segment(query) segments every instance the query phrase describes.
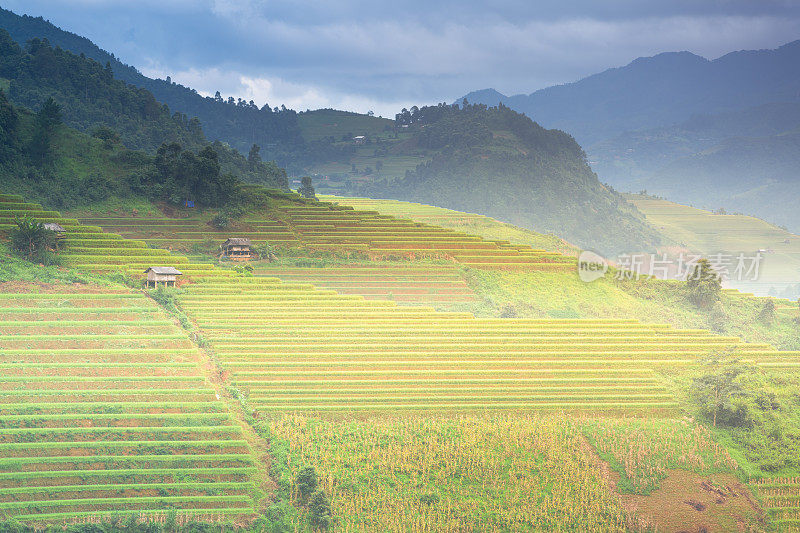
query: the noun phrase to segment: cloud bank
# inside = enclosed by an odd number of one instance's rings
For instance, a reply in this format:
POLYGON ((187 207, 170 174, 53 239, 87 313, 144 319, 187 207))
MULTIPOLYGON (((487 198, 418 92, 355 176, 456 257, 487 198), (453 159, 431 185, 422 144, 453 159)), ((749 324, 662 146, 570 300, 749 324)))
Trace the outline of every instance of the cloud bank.
POLYGON ((527 93, 549 85, 572 81, 610 67, 623 65, 640 56, 684 49, 712 59, 733 50, 773 48, 800 37, 800 0, 735 0, 700 2, 686 0, 540 1, 499 0, 495 2, 420 2, 276 0, 141 0, 135 3, 118 0, 13 0, 4 2, 6 9, 46 18, 60 27, 86 36, 146 74, 171 78, 206 94, 221 93, 275 106, 282 104, 299 110, 332 107, 392 116, 401 106, 449 101, 474 89, 493 87, 507 94, 527 93))

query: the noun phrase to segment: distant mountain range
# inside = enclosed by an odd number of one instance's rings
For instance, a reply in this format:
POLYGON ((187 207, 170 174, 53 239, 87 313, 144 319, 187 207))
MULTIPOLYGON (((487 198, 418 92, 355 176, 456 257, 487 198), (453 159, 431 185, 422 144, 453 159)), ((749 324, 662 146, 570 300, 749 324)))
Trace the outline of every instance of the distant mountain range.
MULTIPOLYGON (((404 123, 330 109, 297 114, 293 111, 260 109, 250 104, 228 103, 200 96, 191 89, 145 77, 84 38, 59 29, 40 18, 22 17, 0 10, 0 80, 13 104, 37 111, 50 96, 61 106, 66 124, 91 135, 101 127, 113 129, 122 145, 153 154, 165 142, 174 142, 198 151, 209 141, 222 141, 247 153, 252 142, 261 145, 261 152, 251 152, 248 158, 218 142, 212 144, 222 170, 247 180, 281 187, 286 174, 275 166, 256 159, 274 156, 295 173, 316 173, 320 181, 339 180, 345 189, 370 194, 385 194, 484 213, 536 230, 555 233, 579 245, 607 253, 655 249, 661 238, 638 211, 616 192, 602 185, 588 166, 583 151, 573 138, 558 130, 548 130, 506 107, 461 109, 445 105, 411 109, 404 123), (282 131, 280 125, 292 126, 282 131)), ((47 179, 52 188, 60 184, 61 172, 37 171, 37 182, 47 179)), ((17 174, 9 166, 4 180, 11 180, 17 174)), ((70 183, 84 183, 82 173, 77 173, 70 183)), ((136 174, 125 180, 137 182, 136 174)))
POLYGON ((491 88, 466 94, 467 101, 495 105, 500 102, 533 118, 546 127, 559 128, 573 135, 585 147, 591 165, 602 180, 623 191, 646 191, 700 207, 729 209, 753 214, 782 225, 796 232, 800 231, 800 213, 784 195, 800 189, 800 171, 796 155, 800 150, 800 41, 794 41, 774 50, 736 51, 711 61, 688 52, 666 53, 636 60, 623 67, 611 69, 569 84, 550 87, 525 95, 506 96, 491 88))
POLYGON ((515 110, 524 113, 546 127, 561 129, 570 133, 584 146, 590 147, 596 143, 632 130, 648 129, 681 122, 696 114, 713 114, 737 110, 772 102, 800 102, 800 39, 774 50, 733 52, 712 61, 688 52, 664 53, 651 57, 637 59, 623 67, 610 69, 575 82, 542 89, 527 95, 505 96, 492 89, 469 93, 465 96, 470 102, 494 105, 501 102, 515 110))

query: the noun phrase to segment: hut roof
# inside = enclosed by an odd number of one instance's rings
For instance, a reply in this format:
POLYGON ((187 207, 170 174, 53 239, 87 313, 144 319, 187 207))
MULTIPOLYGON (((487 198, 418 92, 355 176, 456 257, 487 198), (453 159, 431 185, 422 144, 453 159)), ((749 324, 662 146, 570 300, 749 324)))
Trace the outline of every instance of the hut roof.
POLYGON ((48 223, 42 224, 45 229, 60 233, 62 232, 66 232, 65 228, 63 228, 60 224, 52 222, 48 223))
POLYGON ((151 271, 156 274, 171 275, 182 275, 182 273, 173 267, 153 266, 148 268, 145 272, 146 273, 151 271))
POLYGON ((234 245, 245 246, 249 246, 252 244, 248 238, 228 238, 223 244, 222 246, 234 245))

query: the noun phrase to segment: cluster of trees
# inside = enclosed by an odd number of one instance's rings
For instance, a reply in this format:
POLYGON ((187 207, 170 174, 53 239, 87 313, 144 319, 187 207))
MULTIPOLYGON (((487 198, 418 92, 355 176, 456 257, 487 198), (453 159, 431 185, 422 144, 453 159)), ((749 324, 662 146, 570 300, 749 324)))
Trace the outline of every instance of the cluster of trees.
POLYGON ((210 145, 203 148, 197 153, 184 149, 177 143, 163 144, 158 150, 154 162, 154 168, 137 187, 141 191, 162 199, 166 199, 175 204, 179 204, 186 200, 190 200, 201 206, 223 206, 235 195, 239 183, 235 176, 221 172, 217 153, 210 145))
POLYGON ((14 252, 24 259, 34 262, 50 265, 56 263, 54 253, 58 247, 58 242, 55 232, 47 228, 41 223, 29 217, 21 218, 15 216, 15 226, 10 233, 11 247, 14 252))
POLYGON ((206 142, 198 119, 189 119, 181 113, 172 114, 167 106, 160 104, 149 91, 130 86, 114 78, 110 67, 51 46, 46 40, 34 39, 28 42, 24 49, 4 30, 0 30, 0 76, 10 80, 8 96, 12 102, 33 109, 39 109, 51 98, 61 106, 64 122, 80 131, 91 132, 99 126, 107 126, 118 132, 127 148, 141 150, 153 150, 164 141, 175 141, 187 146, 200 146, 206 142))
MULTIPOLYGON (((9 100, 32 109, 44 109, 54 103, 58 105, 62 119, 68 125, 102 139, 109 149, 120 143, 130 149, 153 153, 164 143, 177 143, 184 147, 198 151, 207 145, 200 121, 180 113, 171 113, 168 107, 158 102, 148 90, 134 87, 114 78, 109 63, 104 67, 93 60, 50 46, 46 40, 32 39, 23 50, 6 32, 0 29, 0 76, 10 79, 9 100)), ((221 142, 216 142, 212 145, 224 172, 234 174, 246 181, 274 188, 289 189, 285 171, 272 162, 250 161, 238 151, 221 142)), ((46 142, 41 142, 36 145, 44 149, 46 142)))
MULTIPOLYGON (((19 16, 9 11, 0 9, 0 27, 6 28, 17 42, 23 43, 35 38, 46 39, 65 50, 93 59, 102 66, 108 64, 116 79, 150 92, 157 100, 182 113, 199 119, 208 138, 226 142, 244 154, 252 144, 258 144, 268 150, 270 160, 288 147, 303 145, 296 112, 283 106, 271 108, 268 104, 258 107, 253 101, 235 100, 231 97, 225 98, 218 93, 213 97, 205 97, 199 94, 195 90, 172 81, 169 77, 165 80, 153 79, 144 76, 133 67, 122 63, 113 54, 101 49, 86 38, 60 29, 40 17, 19 16)), ((155 150, 162 141, 176 140, 185 146, 190 146, 185 139, 162 139, 151 148, 155 150)))
POLYGON ((301 503, 305 504, 309 508, 310 514, 310 521, 314 527, 324 530, 328 528, 332 522, 331 509, 329 499, 323 490, 319 488, 318 476, 313 466, 307 466, 300 470, 296 477, 296 484, 299 494, 301 503))
POLYGON ((301 177, 301 185, 298 189, 298 193, 305 198, 317 200, 316 196, 314 186, 313 188, 312 178, 308 176, 301 177))
POLYGON ((21 121, 18 112, 9 101, 4 92, 0 88, 0 154, 4 155, 2 162, 6 163, 13 162, 15 158, 24 157, 25 161, 40 168, 46 165, 51 159, 56 135, 62 123, 61 106, 51 98, 47 99, 33 118, 30 136, 25 139, 20 130, 21 121))

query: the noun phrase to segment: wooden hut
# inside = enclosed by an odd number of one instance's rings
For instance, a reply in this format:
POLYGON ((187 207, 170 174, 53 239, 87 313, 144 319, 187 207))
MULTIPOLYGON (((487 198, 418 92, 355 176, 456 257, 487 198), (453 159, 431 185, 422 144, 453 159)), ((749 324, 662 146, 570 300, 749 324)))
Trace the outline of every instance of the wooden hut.
POLYGON ((251 243, 249 239, 245 238, 228 238, 221 246, 222 252, 222 256, 233 261, 246 261, 251 259, 253 255, 251 248, 251 243))
POLYGON ((66 232, 65 228, 57 223, 52 222, 48 223, 43 224, 44 229, 52 231, 56 233, 56 238, 61 238, 65 236, 66 232))
POLYGON ((182 275, 182 273, 173 267, 155 266, 154 267, 150 267, 144 272, 147 276, 147 286, 150 288, 151 282, 156 289, 161 282, 163 287, 174 287, 178 276, 182 275))

